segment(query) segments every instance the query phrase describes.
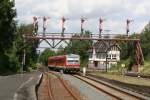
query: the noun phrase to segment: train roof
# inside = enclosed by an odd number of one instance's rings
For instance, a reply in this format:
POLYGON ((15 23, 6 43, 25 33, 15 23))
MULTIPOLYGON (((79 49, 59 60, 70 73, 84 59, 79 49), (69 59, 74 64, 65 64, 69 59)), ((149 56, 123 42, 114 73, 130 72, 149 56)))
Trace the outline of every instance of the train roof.
POLYGON ((69 54, 65 55, 53 56, 48 57, 49 59, 54 58, 63 58, 67 56, 68 57, 81 57, 79 55, 75 54, 69 54))
POLYGON ((72 57, 79 57, 79 55, 75 54, 69 54, 65 56, 72 57))

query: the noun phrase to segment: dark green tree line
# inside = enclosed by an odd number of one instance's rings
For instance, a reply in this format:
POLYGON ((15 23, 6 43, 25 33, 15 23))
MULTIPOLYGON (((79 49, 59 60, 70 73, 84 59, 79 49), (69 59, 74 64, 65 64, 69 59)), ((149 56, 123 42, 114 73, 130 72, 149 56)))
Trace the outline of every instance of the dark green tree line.
POLYGON ((32 25, 18 25, 17 27, 17 22, 14 20, 16 16, 16 9, 14 9, 15 5, 13 0, 1 0, 0 3, 0 49, 0 74, 3 73, 8 73, 17 72, 20 70, 23 56, 24 49, 26 52, 26 65, 25 70, 29 69, 28 68, 27 66, 32 66, 36 63, 37 59, 36 48, 38 44, 38 41, 29 40, 26 39, 24 43, 24 40, 23 35, 25 35, 29 33, 32 34, 32 25))
POLYGON ((45 49, 41 54, 39 58, 39 62, 46 66, 47 66, 48 62, 48 57, 57 55, 55 52, 49 49, 45 49))
POLYGON ((18 39, 15 40, 18 42, 18 48, 17 46, 18 52, 18 54, 20 62, 22 62, 24 52, 26 56, 25 63, 24 70, 29 70, 27 69, 31 67, 33 68, 37 66, 35 65, 37 61, 38 55, 36 49, 38 46, 38 40, 34 40, 25 38, 24 36, 28 35, 26 34, 30 35, 28 34, 32 35, 32 31, 33 29, 32 24, 28 24, 28 25, 21 24, 21 25, 17 27, 17 32, 19 33, 18 35, 18 39), (25 49, 25 53, 24 51, 25 49))
POLYGON ((141 41, 141 45, 143 53, 145 60, 150 60, 150 29, 148 29, 146 28, 143 33, 142 33, 140 37, 141 41))
MULTIPOLYGON (((67 46, 64 50, 67 54, 71 53, 80 55, 81 65, 82 66, 87 66, 89 55, 89 54, 88 50, 92 48, 91 47, 92 41, 88 40, 72 40, 69 45, 70 46, 67 46)), ((88 31, 84 31, 86 32, 81 35, 84 37, 90 37, 90 32, 88 31)), ((80 39, 81 34, 73 36, 74 37, 79 37, 80 39)))
MULTIPOLYGON (((130 42, 126 43, 127 42, 122 42, 119 44, 121 48, 121 59, 122 61, 126 61, 128 62, 127 66, 128 66, 130 70, 133 65, 135 61, 135 50, 134 43, 130 42)), ((142 33, 140 34, 134 34, 129 37, 130 38, 139 38, 140 40, 141 47, 143 52, 144 59, 146 60, 150 60, 150 51, 149 53, 150 49, 150 39, 149 41, 150 37, 150 29, 146 27, 142 33)))
POLYGON ((0 73, 4 73, 9 71, 15 71, 19 68, 16 67, 19 67, 18 63, 15 63, 18 61, 18 57, 16 57, 16 51, 17 53, 16 46, 16 42, 13 40, 15 40, 17 35, 16 30, 16 23, 14 19, 16 16, 16 10, 14 8, 15 4, 14 6, 14 2, 13 0, 9 1, 11 0, 1 0, 0 3, 0 49, 1 47, 0 52, 0 73))

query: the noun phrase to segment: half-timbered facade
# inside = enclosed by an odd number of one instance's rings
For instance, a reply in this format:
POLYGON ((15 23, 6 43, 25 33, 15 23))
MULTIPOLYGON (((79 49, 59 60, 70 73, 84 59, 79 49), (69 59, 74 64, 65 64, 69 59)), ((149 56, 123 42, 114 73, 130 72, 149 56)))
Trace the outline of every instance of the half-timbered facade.
POLYGON ((89 51, 89 67, 100 69, 106 69, 106 65, 107 63, 107 68, 110 68, 113 64, 117 64, 118 61, 120 61, 120 48, 118 44, 109 42, 100 41, 95 43, 94 44, 93 48, 89 51))

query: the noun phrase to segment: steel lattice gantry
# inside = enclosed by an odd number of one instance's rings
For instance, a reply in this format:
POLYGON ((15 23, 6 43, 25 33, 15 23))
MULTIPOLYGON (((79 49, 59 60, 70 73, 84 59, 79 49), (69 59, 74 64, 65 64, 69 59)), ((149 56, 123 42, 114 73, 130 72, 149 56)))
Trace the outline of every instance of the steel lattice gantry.
POLYGON ((30 35, 26 35, 25 38, 28 39, 36 40, 40 40, 40 44, 43 40, 44 41, 49 44, 50 47, 52 48, 56 48, 59 43, 63 42, 67 44, 70 44, 66 41, 69 40, 69 41, 76 40, 82 40, 80 41, 84 40, 99 41, 103 41, 110 42, 115 44, 120 42, 124 42, 123 41, 127 43, 132 42, 134 44, 135 48, 135 66, 138 66, 143 65, 144 61, 144 59, 142 51, 140 44, 140 39, 125 37, 124 35, 124 38, 106 38, 102 36, 103 37, 99 38, 99 34, 95 35, 96 34, 92 35, 88 36, 89 37, 85 36, 81 36, 73 37, 74 34, 70 33, 71 34, 67 33, 62 36, 60 33, 55 34, 57 33, 53 34, 55 33, 49 33, 49 34, 44 36, 42 35, 36 35, 38 36, 30 35), (56 44, 55 41, 58 41, 56 44), (51 42, 48 41, 51 40, 51 42))

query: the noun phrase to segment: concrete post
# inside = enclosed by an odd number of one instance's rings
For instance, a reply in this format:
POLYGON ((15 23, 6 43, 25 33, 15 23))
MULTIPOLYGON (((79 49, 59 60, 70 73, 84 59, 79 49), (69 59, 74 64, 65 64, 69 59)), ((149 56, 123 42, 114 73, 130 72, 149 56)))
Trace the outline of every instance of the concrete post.
POLYGON ((87 75, 86 74, 86 67, 83 67, 83 76, 87 75))

